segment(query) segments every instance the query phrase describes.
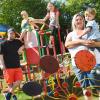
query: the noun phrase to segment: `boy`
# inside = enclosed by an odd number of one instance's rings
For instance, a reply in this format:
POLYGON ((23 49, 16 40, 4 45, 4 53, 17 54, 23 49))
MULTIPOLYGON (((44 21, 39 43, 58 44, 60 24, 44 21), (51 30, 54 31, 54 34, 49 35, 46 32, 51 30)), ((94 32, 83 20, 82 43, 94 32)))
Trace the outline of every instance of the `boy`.
MULTIPOLYGON (((78 36, 80 37, 86 34, 87 34, 87 39, 89 40, 100 41, 100 37, 99 26, 95 20, 96 12, 97 11, 93 8, 88 8, 87 10, 86 8, 85 15, 85 19, 87 22, 86 27, 83 32, 82 35, 78 36)), ((100 48, 99 47, 95 49, 97 49, 100 53, 100 48)), ((93 46, 92 48, 89 49, 94 50, 93 46)))

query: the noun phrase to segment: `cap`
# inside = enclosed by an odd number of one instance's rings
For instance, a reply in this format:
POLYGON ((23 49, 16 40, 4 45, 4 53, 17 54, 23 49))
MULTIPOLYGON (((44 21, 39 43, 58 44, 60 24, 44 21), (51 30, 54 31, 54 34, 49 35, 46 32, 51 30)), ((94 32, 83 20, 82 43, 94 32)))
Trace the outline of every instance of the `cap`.
POLYGON ((9 28, 7 32, 10 33, 15 33, 15 32, 14 28, 9 28))

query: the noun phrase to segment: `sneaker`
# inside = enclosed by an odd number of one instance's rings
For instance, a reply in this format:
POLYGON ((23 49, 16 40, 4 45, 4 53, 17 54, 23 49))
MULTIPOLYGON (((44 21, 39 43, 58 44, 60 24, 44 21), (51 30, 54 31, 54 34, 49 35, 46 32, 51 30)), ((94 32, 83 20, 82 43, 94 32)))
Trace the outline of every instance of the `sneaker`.
POLYGON ((6 100, 10 100, 11 98, 12 93, 8 92, 9 93, 5 93, 5 98, 6 100))
POLYGON ((13 95, 13 100, 17 100, 17 96, 15 95, 13 95))

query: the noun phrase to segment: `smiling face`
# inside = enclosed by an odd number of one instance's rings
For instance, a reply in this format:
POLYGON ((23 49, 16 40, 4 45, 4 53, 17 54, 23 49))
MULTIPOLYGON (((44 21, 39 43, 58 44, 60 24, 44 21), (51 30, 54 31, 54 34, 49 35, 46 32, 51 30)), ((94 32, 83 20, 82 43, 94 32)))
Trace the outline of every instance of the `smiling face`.
POLYGON ((72 22, 72 26, 73 30, 77 30, 75 29, 82 30, 84 27, 84 23, 85 25, 84 21, 84 17, 78 14, 76 14, 73 18, 72 22))
POLYGON ((75 22, 75 24, 76 28, 81 29, 83 29, 84 23, 83 22, 83 18, 81 16, 77 16, 75 22))

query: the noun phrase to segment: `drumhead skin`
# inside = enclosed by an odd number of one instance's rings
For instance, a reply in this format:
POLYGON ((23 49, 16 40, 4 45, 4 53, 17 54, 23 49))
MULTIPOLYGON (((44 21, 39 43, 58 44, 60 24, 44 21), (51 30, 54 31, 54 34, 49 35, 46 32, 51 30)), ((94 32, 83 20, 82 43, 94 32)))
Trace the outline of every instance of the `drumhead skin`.
POLYGON ((96 63, 96 61, 95 57, 90 51, 86 50, 80 50, 77 54, 76 52, 75 59, 75 63, 77 67, 81 70, 86 72, 91 70, 95 67, 96 63))
POLYGON ((47 73, 53 74, 53 73, 57 72, 59 68, 59 64, 56 58, 52 56, 48 55, 41 57, 40 62, 40 67, 47 73))
POLYGON ((29 96, 35 96, 40 95, 42 91, 42 87, 39 83, 34 81, 35 82, 32 81, 30 82, 28 82, 24 84, 22 88, 23 92, 29 96))

